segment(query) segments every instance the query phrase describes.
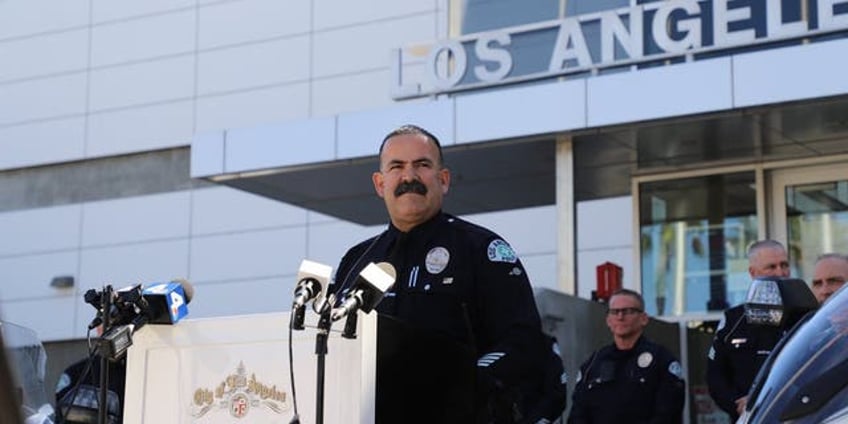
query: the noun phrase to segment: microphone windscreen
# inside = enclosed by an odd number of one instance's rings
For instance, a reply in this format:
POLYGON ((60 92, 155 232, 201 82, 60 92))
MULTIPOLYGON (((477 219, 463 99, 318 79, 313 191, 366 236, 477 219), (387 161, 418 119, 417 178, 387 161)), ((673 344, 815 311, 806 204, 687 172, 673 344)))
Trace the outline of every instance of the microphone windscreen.
POLYGON ((396 275, 397 275, 395 267, 390 263, 386 262, 380 262, 375 265, 377 266, 392 278, 393 280, 396 279, 396 275))

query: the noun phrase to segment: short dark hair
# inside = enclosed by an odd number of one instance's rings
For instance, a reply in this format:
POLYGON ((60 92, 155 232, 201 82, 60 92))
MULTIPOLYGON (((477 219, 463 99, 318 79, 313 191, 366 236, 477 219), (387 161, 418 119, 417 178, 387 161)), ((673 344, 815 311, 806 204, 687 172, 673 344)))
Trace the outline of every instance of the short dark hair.
POLYGON ((639 308, 643 311, 645 310, 645 304, 643 296, 639 293, 633 290, 627 289, 622 288, 615 291, 610 297, 611 300, 613 296, 624 295, 629 296, 637 300, 639 304, 639 308))
POLYGON ((412 124, 407 124, 399 127, 387 134, 382 141, 378 153, 381 154, 387 141, 391 138, 400 135, 405 135, 409 134, 418 135, 423 135, 432 142, 437 147, 440 165, 444 165, 444 161, 441 143, 435 135, 423 128, 412 124))

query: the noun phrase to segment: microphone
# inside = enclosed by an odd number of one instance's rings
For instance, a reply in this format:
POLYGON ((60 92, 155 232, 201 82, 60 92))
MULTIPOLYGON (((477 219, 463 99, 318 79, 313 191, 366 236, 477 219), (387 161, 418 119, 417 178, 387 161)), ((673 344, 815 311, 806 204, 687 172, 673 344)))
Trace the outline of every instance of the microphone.
POLYGON ((191 283, 183 279, 176 279, 166 283, 158 283, 145 287, 142 291, 142 297, 147 302, 148 306, 146 311, 147 323, 154 324, 174 324, 188 315, 188 311, 187 304, 192 300, 194 293, 194 289, 191 283))
POLYGON ((331 317, 333 321, 337 321, 346 316, 359 310, 368 313, 381 301, 385 293, 392 287, 395 282, 396 274, 395 268, 388 262, 381 262, 377 264, 371 262, 360 273, 353 286, 350 293, 342 304, 342 305, 332 310, 331 317))
POLYGON ((294 293, 293 309, 303 307, 310 301, 318 297, 323 293, 330 280, 332 272, 332 267, 322 264, 304 259, 301 263, 297 276, 297 282, 294 293))

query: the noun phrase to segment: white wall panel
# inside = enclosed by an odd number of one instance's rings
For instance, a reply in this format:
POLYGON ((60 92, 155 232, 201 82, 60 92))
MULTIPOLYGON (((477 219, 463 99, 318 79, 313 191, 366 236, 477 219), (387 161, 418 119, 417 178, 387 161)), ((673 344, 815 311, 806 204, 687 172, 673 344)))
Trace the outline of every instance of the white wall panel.
POLYGON ((533 288, 545 288, 560 291, 558 284, 556 268, 557 264, 557 260, 555 252, 550 254, 532 255, 521 255, 520 258, 533 288))
POLYGON ((382 70, 316 80, 312 81, 312 116, 324 117, 347 112, 386 107, 395 103, 389 96, 389 84, 390 78, 388 70, 382 70))
POLYGON ((848 90, 848 79, 846 75, 848 40, 843 39, 739 55, 733 58, 734 86, 734 106, 740 107, 846 94, 848 90))
POLYGON ((0 39, 52 31, 62 30, 87 25, 89 21, 89 10, 90 0, 65 0, 61 1, 49 0, 5 0, 0 2, 0 39))
POLYGON ((2 61, 0 68, 0 81, 4 81, 27 77, 42 76, 60 72, 84 70, 87 66, 88 40, 89 30, 85 29, 42 35, 29 38, 17 39, 0 42, 0 57, 2 61))
POLYGON ((265 125, 235 129, 227 131, 226 144, 226 156, 225 170, 229 173, 315 162, 330 161, 335 159, 336 147, 335 137, 336 133, 335 119, 330 118, 265 125))
POLYGON ((56 117, 67 117, 68 115, 81 114, 85 112, 86 78, 84 73, 78 73, 0 85, 0 125, 56 117))
POLYGON ((192 178, 197 178, 220 174, 224 172, 224 168, 225 152, 224 148, 225 130, 219 131, 210 131, 198 133, 192 138, 190 152, 191 156, 190 161, 190 174, 192 178))
POLYGON ((120 107, 172 100, 185 99, 192 97, 194 93, 194 58, 190 56, 176 58, 96 70, 91 72, 90 109, 94 111, 120 107))
POLYGON ((129 18, 144 15, 154 14, 177 9, 188 8, 192 8, 196 5, 196 0, 147 0, 143 1, 129 0, 91 0, 92 4, 92 18, 95 23, 106 21, 129 18))
POLYGON ((335 27, 345 26, 390 18, 431 13, 435 13, 437 8, 437 0, 414 1, 410 2, 391 0, 361 0, 357 1, 333 0, 314 0, 315 26, 316 30, 322 30, 335 27))
POLYGON ((472 142, 523 136, 584 128, 586 124, 586 114, 585 109, 586 89, 584 80, 572 81, 503 89, 477 94, 471 94, 456 96, 457 143, 472 142), (537 105, 532 108, 527 105, 537 105))
POLYGON ((195 10, 187 10, 178 12, 99 25, 92 27, 92 66, 101 66, 140 60, 167 55, 179 54, 194 51, 195 47, 195 10))
POLYGON ((83 206, 82 247, 110 245, 133 242, 188 237, 190 228, 190 191, 180 191, 170 193, 131 197, 87 203, 83 206))
POLYGON ((193 236, 228 233, 240 231, 264 228, 286 226, 306 226, 306 210, 282 202, 228 187, 216 187, 193 190, 191 232, 193 236))
POLYGON ((22 125, 0 128, 0 169, 14 168, 81 159, 84 155, 85 121, 83 117, 45 121, 22 125))
POLYGON ((305 229, 301 227, 280 230, 239 233, 217 236, 196 237, 192 239, 190 264, 192 281, 203 282, 237 279, 246 279, 269 278, 274 276, 291 274, 296 272, 304 255, 306 242, 305 229))
MULTIPOLYGON (((318 33, 314 37, 314 73, 315 77, 330 76, 375 69, 388 68, 391 49, 422 40, 430 40, 438 38, 436 32, 435 15, 425 15, 395 19, 318 33), (403 27, 403 32, 397 29, 403 27)), ((386 84, 390 81, 387 77, 386 84)))
POLYGON ((392 107, 362 112, 356 112, 340 115, 338 119, 338 158, 345 158, 377 155, 382 139, 391 131, 404 124, 416 124, 426 129, 438 137, 443 146, 453 145, 454 124, 454 103, 450 99, 441 101, 398 104, 392 107))
POLYGON ((331 266, 334 273, 346 251, 358 243, 374 236, 385 230, 387 224, 367 227, 342 221, 309 226, 309 240, 307 253, 301 259, 308 259, 331 266))
POLYGON ((53 277, 67 275, 76 276, 78 269, 78 254, 77 250, 0 258, 0 300, 4 301, 52 297, 72 294, 74 289, 62 289, 51 287, 50 283, 53 277))
POLYGON ((286 311, 290 310, 295 280, 295 274, 290 276, 234 281, 210 284, 196 284, 195 289, 197 300, 188 305, 190 319, 217 316, 227 316, 286 311))
MULTIPOLYGON (((78 302, 83 302, 72 296, 63 297, 24 301, 4 302, 0 303, 0 313, 3 318, 15 324, 29 328, 35 331, 39 339, 43 342, 68 339, 76 337, 82 337, 85 333, 77 331, 75 316, 78 302)), ((84 327, 94 317, 93 313, 85 320, 84 327)), ((94 312, 94 308, 88 308, 94 312)))
POLYGON ((596 77, 587 80, 587 121, 589 127, 624 123, 730 109, 732 105, 732 70, 730 58, 720 58, 689 63, 596 77))
POLYGON ((82 250, 80 262, 80 277, 78 283, 81 293, 90 288, 100 289, 106 284, 111 284, 115 289, 135 284, 147 284, 157 282, 169 281, 175 278, 184 278, 188 276, 188 239, 118 245, 96 248, 87 248, 82 250))
POLYGON ((307 118, 309 114, 309 83, 298 83, 247 91, 226 95, 219 95, 198 98, 196 113, 197 118, 196 131, 200 132, 241 127, 307 118))
POLYGON ((579 224, 576 240, 578 250, 612 248, 624 246, 629 246, 633 244, 633 223, 631 218, 634 214, 631 195, 612 198, 578 202, 576 219, 579 224))
POLYGON ((243 45, 200 53, 198 60, 198 91, 200 95, 295 81, 304 81, 309 78, 310 56, 308 35, 266 42, 243 45))
POLYGON ((86 156, 92 157, 113 155, 181 146, 190 144, 193 134, 193 116, 194 110, 192 101, 181 101, 172 103, 91 114, 89 120, 88 139, 86 145, 86 156))
POLYGON ((528 254, 547 253, 555 253, 557 248, 556 213, 555 205, 529 208, 462 216, 463 219, 490 229, 506 240, 521 257, 528 254))
POLYGON ((199 48, 203 49, 267 39, 295 34, 302 34, 308 32, 311 27, 311 0, 291 0, 287 1, 271 0, 240 0, 206 5, 199 8, 199 48))
POLYGON ((73 249, 78 248, 80 243, 80 222, 81 206, 76 205, 14 211, 0 213, 0 233, 4 242, 0 244, 0 256, 73 249))

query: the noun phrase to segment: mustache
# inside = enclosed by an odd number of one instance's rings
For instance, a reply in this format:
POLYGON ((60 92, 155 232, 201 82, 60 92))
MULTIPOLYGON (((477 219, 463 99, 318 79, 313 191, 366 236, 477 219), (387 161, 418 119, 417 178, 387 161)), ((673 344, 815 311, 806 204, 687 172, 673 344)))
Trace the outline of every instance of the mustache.
POLYGON ((395 198, 407 193, 413 193, 422 195, 426 195, 428 190, 426 186, 421 182, 417 180, 411 180, 413 181, 403 182, 398 185, 394 191, 395 198))

